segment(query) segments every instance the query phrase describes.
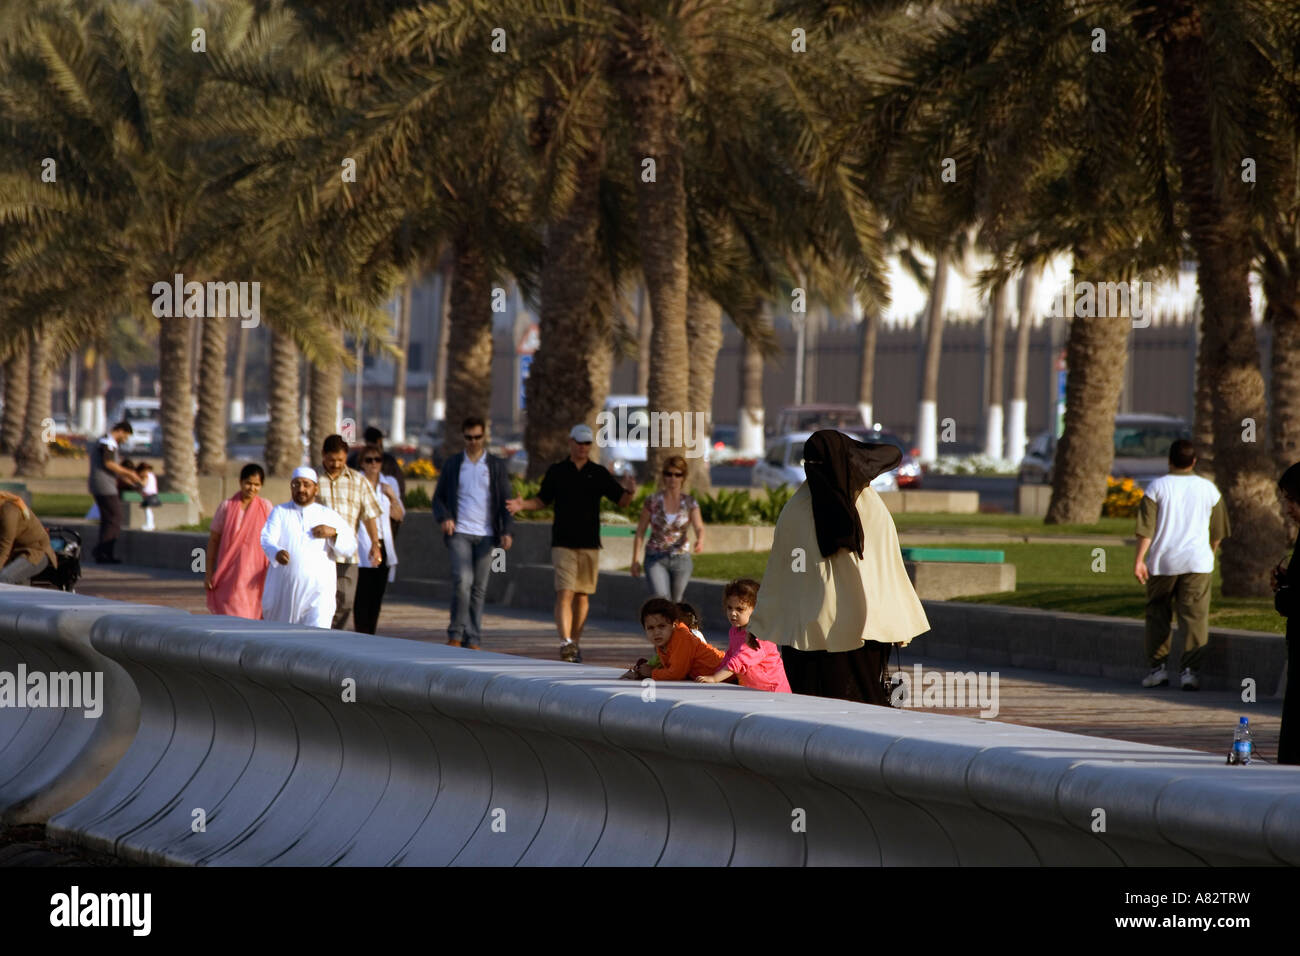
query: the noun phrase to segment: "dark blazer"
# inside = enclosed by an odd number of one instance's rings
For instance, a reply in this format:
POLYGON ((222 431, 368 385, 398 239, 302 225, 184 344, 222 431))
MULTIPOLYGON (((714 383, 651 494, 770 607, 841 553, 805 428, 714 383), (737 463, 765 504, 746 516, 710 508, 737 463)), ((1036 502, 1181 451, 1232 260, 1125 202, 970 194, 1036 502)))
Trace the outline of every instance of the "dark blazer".
MULTIPOLYGON (((514 519, 505 506, 512 490, 504 458, 486 452, 489 472, 489 507, 492 518, 493 537, 498 545, 503 535, 513 535, 514 519)), ((445 460, 439 475, 432 502, 434 521, 440 524, 449 518, 453 520, 457 519, 459 481, 459 471, 464 459, 464 452, 459 452, 445 460)))

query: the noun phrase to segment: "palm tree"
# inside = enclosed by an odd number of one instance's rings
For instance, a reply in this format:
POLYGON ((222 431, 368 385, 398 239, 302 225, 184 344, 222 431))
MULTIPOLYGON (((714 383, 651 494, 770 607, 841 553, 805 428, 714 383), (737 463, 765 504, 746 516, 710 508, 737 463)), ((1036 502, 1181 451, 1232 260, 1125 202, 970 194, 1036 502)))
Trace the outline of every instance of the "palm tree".
POLYGON ((915 442, 920 450, 920 460, 924 463, 934 462, 937 452, 937 395, 942 342, 944 300, 950 266, 948 249, 940 249, 935 257, 934 276, 931 286, 925 317, 925 347, 923 359, 921 393, 918 411, 915 442))
POLYGON ((1024 456, 1027 445, 1026 423, 1027 413, 1028 354, 1034 316, 1033 305, 1040 268, 1036 263, 1029 263, 1021 273, 1017 311, 1017 321, 1014 362, 1012 376, 1012 392, 1008 410, 1006 446, 1006 458, 1018 464, 1024 456))
POLYGON ((27 403, 29 371, 28 345, 23 341, 14 341, 11 345, 11 354, 4 364, 4 398, 3 421, 0 425, 0 452, 14 453, 22 439, 27 403))
POLYGON ((985 455, 995 459, 1003 459, 1004 420, 1003 406, 1007 301, 1010 289, 1009 282, 1004 279, 995 286, 990 298, 989 339, 989 376, 987 392, 985 455))
POLYGON ((51 383, 53 367, 49 339, 34 329, 29 347, 28 394, 21 442, 15 450, 15 475, 37 477, 44 475, 49 455, 48 446, 49 437, 46 424, 49 420, 51 405, 51 383))

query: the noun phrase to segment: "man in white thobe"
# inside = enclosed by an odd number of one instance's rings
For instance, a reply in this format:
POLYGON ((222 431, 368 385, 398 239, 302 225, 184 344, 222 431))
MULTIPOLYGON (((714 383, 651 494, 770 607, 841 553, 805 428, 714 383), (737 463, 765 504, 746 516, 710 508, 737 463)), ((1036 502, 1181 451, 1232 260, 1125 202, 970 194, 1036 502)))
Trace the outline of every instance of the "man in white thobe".
POLYGON ((276 506, 271 512, 261 534, 261 545, 270 562, 263 591, 263 619, 329 629, 335 612, 336 561, 354 554, 358 545, 356 535, 338 513, 315 501, 318 486, 316 471, 301 466, 293 472, 291 483, 292 501, 276 506))

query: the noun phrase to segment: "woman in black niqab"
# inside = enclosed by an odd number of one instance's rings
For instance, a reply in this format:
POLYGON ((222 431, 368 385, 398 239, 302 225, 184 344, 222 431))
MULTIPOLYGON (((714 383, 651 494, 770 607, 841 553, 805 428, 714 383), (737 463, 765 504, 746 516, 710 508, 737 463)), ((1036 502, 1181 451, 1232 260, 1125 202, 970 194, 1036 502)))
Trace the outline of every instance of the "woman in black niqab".
MULTIPOLYGON (((804 463, 819 547, 823 558, 829 558, 842 549, 849 549, 861 559, 864 553, 864 533, 856 503, 859 496, 875 477, 899 465, 902 451, 892 445, 860 442, 839 431, 827 429, 814 433, 805 444, 804 463)), ((890 645, 868 639, 853 651, 801 651, 789 646, 780 647, 783 662, 792 692, 890 706, 883 680, 890 645)))

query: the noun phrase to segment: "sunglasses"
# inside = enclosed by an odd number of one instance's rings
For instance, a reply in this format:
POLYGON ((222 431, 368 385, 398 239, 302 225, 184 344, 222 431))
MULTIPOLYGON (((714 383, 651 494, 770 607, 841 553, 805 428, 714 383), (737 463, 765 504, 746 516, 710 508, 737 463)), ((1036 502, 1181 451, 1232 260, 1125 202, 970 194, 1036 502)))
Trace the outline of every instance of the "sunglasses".
POLYGON ((593 444, 591 441, 575 441, 576 444, 585 446, 593 444))
POLYGON ((662 477, 673 477, 680 478, 684 477, 684 473, 678 472, 672 472, 666 471, 662 473, 662 477))
POLYGON ((378 457, 367 457, 363 459, 363 463, 382 463, 382 458, 378 457))
POLYGON ((469 441, 477 441, 483 439, 484 435, 483 433, 479 433, 481 434, 469 435, 467 434, 463 435, 464 440, 469 441))

